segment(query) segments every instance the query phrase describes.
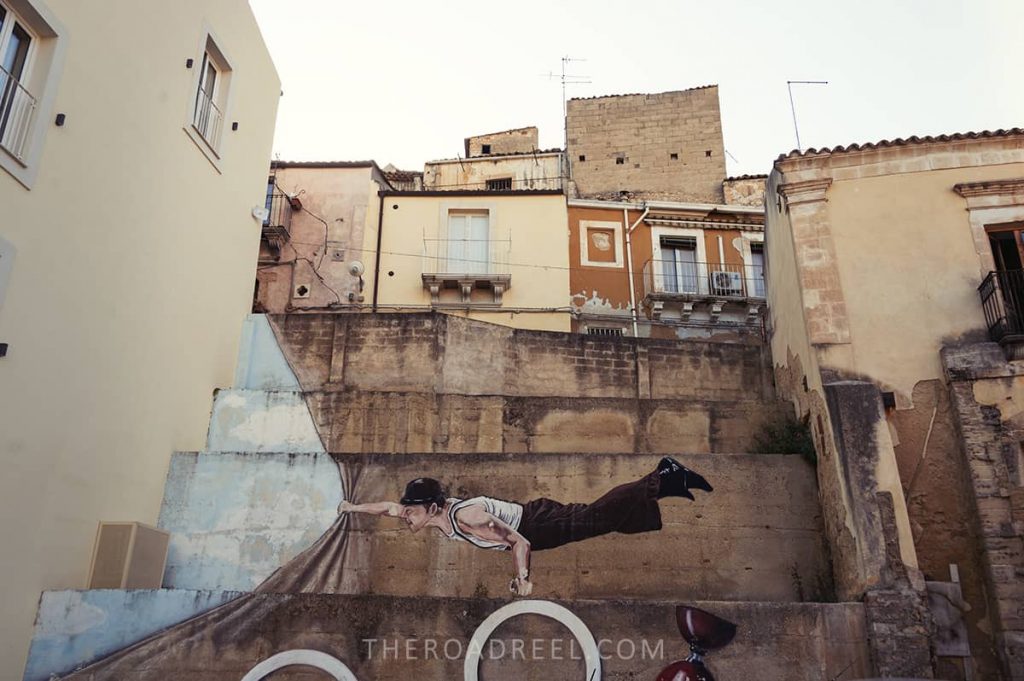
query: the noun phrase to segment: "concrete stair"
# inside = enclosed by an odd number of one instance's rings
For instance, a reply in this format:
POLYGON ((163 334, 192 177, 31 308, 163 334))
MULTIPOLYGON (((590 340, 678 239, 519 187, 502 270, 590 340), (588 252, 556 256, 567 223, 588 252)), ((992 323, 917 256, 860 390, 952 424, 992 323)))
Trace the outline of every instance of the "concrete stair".
MULTIPOLYGON (((222 594, 218 592, 141 591, 137 592, 50 592, 43 598, 39 623, 55 632, 67 627, 67 618, 87 606, 116 622, 135 617, 142 626, 116 640, 100 636, 98 630, 80 629, 77 634, 83 647, 92 646, 97 658, 141 640, 134 650, 61 678, 71 681, 163 681, 170 678, 209 681, 243 678, 257 662, 283 651, 313 649, 342 661, 359 680, 390 681, 463 679, 464 657, 479 626, 509 601, 485 599, 300 594, 222 594), (144 613, 160 612, 185 600, 204 608, 226 600, 226 604, 169 629, 146 629, 144 613)), ((870 665, 862 635, 864 614, 861 604, 798 604, 714 602, 686 602, 738 624, 736 640, 705 658, 718 679, 780 681, 860 678, 869 675, 870 665)), ((601 660, 601 680, 610 681, 652 679, 671 662, 685 658, 689 652, 675 624, 676 601, 578 600, 553 602, 581 620, 596 642, 601 660)), ((564 624, 538 614, 522 614, 506 620, 481 646, 480 678, 537 681, 585 678, 584 643, 578 642, 564 624)), ((326 679, 308 668, 294 668, 271 675, 275 679, 326 679)))
MULTIPOLYGON (((789 602, 830 600, 831 591, 813 468, 799 457, 775 455, 702 455, 677 455, 715 484, 714 494, 697 493, 697 500, 669 499, 661 501, 663 529, 655 533, 606 536, 535 554, 533 567, 538 597, 780 601, 789 602)), ((285 499, 290 504, 301 481, 334 476, 345 480, 355 502, 399 499, 406 481, 427 475, 444 481, 452 495, 463 498, 482 494, 521 501, 544 496, 565 502, 590 502, 615 485, 640 478, 655 466, 658 456, 635 454, 335 454, 337 472, 323 454, 245 454, 216 452, 176 455, 159 524, 173 536, 165 586, 177 588, 247 588, 246 581, 226 584, 220 564, 244 562, 255 542, 267 547, 291 533, 294 541, 274 562, 283 562, 325 529, 343 492, 341 482, 318 491, 302 487, 304 497, 321 496, 320 507, 294 511, 291 528, 270 528, 260 519, 263 507, 285 499), (230 510, 217 508, 227 481, 249 495, 232 499, 230 510)), ((349 525, 344 574, 334 589, 339 592, 418 596, 501 596, 513 569, 508 553, 480 550, 429 531, 412 535, 398 519, 353 515, 349 525)))

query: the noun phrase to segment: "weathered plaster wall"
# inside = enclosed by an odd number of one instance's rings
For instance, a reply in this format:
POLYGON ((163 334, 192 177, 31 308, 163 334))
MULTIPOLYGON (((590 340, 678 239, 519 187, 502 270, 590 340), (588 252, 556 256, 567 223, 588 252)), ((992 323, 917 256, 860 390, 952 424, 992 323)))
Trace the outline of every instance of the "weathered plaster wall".
POLYGON ((337 465, 331 457, 322 455, 232 453, 214 454, 178 453, 172 458, 158 526, 171 534, 171 538, 163 587, 173 589, 220 589, 251 591, 275 570, 314 543, 336 518, 336 509, 342 498, 342 488, 337 465))
POLYGON ((359 302, 348 298, 349 293, 359 295, 359 279, 349 272, 350 262, 371 260, 376 241, 367 239, 368 222, 375 228, 377 216, 377 192, 385 186, 372 162, 330 165, 275 164, 270 170, 279 191, 298 197, 302 204, 302 210, 292 212, 290 220, 290 240, 282 249, 278 260, 264 259, 256 275, 259 285, 258 303, 268 312, 281 313, 293 309, 323 308, 329 306, 348 306, 359 302), (307 297, 300 297, 295 291, 304 286, 308 291, 307 297))
POLYGON ((725 177, 725 162, 717 85, 688 90, 651 94, 622 95, 569 100, 566 119, 569 157, 574 181, 581 197, 607 195, 619 198, 619 191, 628 191, 640 196, 709 203, 723 203, 722 181, 725 177))
POLYGON ((486 156, 474 158, 431 161, 424 164, 423 188, 427 190, 487 190, 487 180, 512 178, 511 188, 515 190, 536 189, 562 189, 562 153, 539 152, 500 156, 486 156))
POLYGON ((751 175, 738 177, 726 178, 723 182, 723 189, 725 204, 758 207, 764 206, 767 175, 751 175))
POLYGON ((217 391, 214 398, 206 449, 213 451, 294 452, 321 452, 324 448, 301 392, 226 389, 217 391))
MULTIPOLYGON (((511 283, 500 306, 495 306, 489 289, 474 292, 475 304, 467 311, 457 290, 442 291, 442 307, 452 312, 508 326, 559 331, 569 329, 567 225, 565 198, 556 194, 475 196, 453 192, 448 196, 385 196, 379 284, 379 304, 384 311, 396 309, 422 310, 431 308, 430 292, 424 288, 422 274, 438 268, 438 240, 446 239, 449 210, 488 210, 491 271, 511 273, 511 283)), ((371 274, 367 279, 367 296, 373 295, 371 274)))
POLYGON ((299 383, 287 361, 266 315, 260 314, 249 314, 243 324, 239 355, 232 387, 245 390, 296 391, 300 389, 299 383))
POLYGON ((159 632, 217 607, 242 595, 237 592, 218 590, 201 592, 181 590, 92 590, 88 591, 46 591, 41 596, 27 665, 23 677, 24 681, 50 681, 52 674, 66 672, 104 657, 159 632))
MULTIPOLYGON (((507 603, 502 600, 333 596, 321 594, 262 594, 245 597, 237 621, 225 622, 203 618, 175 629, 176 640, 186 641, 221 636, 222 645, 176 645, 103 667, 95 676, 88 669, 68 677, 69 681, 133 678, 144 681, 165 680, 170 672, 198 681, 243 677, 257 662, 279 652, 299 648, 325 650, 348 666, 359 680, 462 679, 465 655, 471 636, 486 617, 507 603), (433 656, 425 651, 428 639, 436 644, 433 656)), ((860 677, 870 675, 870 664, 863 636, 864 616, 860 604, 750 604, 726 602, 690 602, 695 605, 741 625, 733 644, 709 656, 709 665, 719 678, 757 678, 766 681, 815 681, 844 674, 860 677)), ((675 602, 579 601, 560 603, 582 620, 600 646, 603 680, 622 681, 633 678, 653 678, 670 662, 686 658, 687 650, 675 624, 675 602)), ((513 678, 528 681, 583 677, 581 649, 565 626, 537 615, 521 615, 501 626, 484 648, 481 678, 513 678), (519 654, 513 657, 514 640, 522 641, 519 654)), ((274 679, 309 679, 309 670, 294 668, 275 673, 274 679)), ((168 598, 165 592, 144 592, 135 599, 148 598, 155 606, 168 598)), ((121 610, 110 604, 111 619, 135 612, 127 602, 121 610)))
POLYGON ((242 322, 250 308, 260 229, 251 208, 263 205, 280 83, 247 1, 235 0, 143 4, 126 0, 106 1, 101 7, 71 0, 14 3, 19 9, 35 5, 54 17, 64 61, 54 76, 52 111, 33 125, 41 132, 36 181, 29 190, 5 171, 0 171, 1 232, 17 250, 0 316, 0 338, 10 349, 0 363, 0 446, 5 468, 0 480, 0 604, 0 678, 17 678, 22 671, 41 590, 85 585, 98 520, 155 521, 170 451, 203 446, 212 389, 231 383, 242 322), (217 165, 189 132, 207 31, 230 59, 231 76, 217 165), (57 112, 67 113, 66 126, 52 124, 57 112))

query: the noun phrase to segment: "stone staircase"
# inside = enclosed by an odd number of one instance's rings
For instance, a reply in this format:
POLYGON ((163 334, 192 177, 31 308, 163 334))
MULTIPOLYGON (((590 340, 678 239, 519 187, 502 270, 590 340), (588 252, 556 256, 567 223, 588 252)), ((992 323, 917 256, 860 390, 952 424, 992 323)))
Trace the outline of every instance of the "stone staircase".
MULTIPOLYGON (((813 465, 793 455, 751 454, 758 431, 784 413, 772 394, 770 363, 761 346, 703 342, 641 341, 515 330, 443 315, 295 315, 270 319, 256 315, 248 322, 235 386, 215 395, 207 451, 173 455, 159 525, 173 535, 163 590, 139 592, 55 592, 44 595, 25 681, 47 679, 52 672, 73 679, 241 679, 262 660, 294 649, 329 653, 360 679, 463 679, 465 655, 428 654, 426 640, 466 651, 478 627, 513 600, 506 587, 513 570, 508 553, 485 551, 426 532, 412 534, 396 519, 335 514, 343 497, 356 502, 398 499, 406 481, 424 475, 441 479, 454 497, 482 494, 521 501, 539 497, 582 503, 652 470, 661 455, 669 452, 713 481, 715 493, 661 501, 663 530, 639 535, 608 535, 533 555, 534 599, 580 619, 600 649, 602 679, 654 679, 662 668, 688 654, 674 620, 675 606, 686 603, 738 623, 737 640, 708 659, 718 679, 855 679, 871 673, 861 604, 835 603, 813 465)), ((503 656, 483 655, 479 679, 586 678, 585 645, 549 614, 523 614, 500 625, 486 644, 501 641, 503 656), (531 648, 516 657, 515 640, 531 648)), ((328 678, 306 666, 276 672, 272 678, 328 678)))

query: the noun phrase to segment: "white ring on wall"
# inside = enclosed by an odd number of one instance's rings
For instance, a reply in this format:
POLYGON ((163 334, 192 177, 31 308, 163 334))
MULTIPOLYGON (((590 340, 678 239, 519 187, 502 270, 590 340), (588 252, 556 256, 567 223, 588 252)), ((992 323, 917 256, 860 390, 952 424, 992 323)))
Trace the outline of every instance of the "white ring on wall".
POLYGON ((268 675, 285 667, 300 665, 312 667, 330 674, 337 681, 359 681, 345 664, 330 655, 319 651, 303 649, 283 651, 259 663, 244 676, 241 681, 260 681, 268 675))
POLYGON ((516 616, 524 614, 536 614, 553 619, 567 627, 581 645, 586 666, 586 681, 601 681, 601 666, 598 646, 591 632, 584 622, 568 609, 553 602, 540 600, 524 600, 514 602, 500 608, 485 619, 478 627, 469 642, 464 667, 464 681, 479 681, 479 666, 484 645, 499 625, 516 616))

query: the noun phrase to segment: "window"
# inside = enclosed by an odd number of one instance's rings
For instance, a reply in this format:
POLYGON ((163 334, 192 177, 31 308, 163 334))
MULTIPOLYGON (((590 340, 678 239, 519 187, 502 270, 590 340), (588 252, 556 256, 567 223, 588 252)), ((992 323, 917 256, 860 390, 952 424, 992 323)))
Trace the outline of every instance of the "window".
POLYGON ((491 152, 491 145, 489 144, 483 144, 482 146, 481 153, 484 154, 490 154, 491 152))
POLYGON ((766 292, 765 285, 765 268, 764 243, 750 243, 751 261, 749 267, 751 279, 748 294, 757 297, 765 297, 766 292))
POLYGON ((506 178, 500 178, 490 179, 486 181, 486 189, 489 190, 502 191, 511 190, 513 187, 513 180, 510 176, 506 178))
POLYGON ((220 108, 217 104, 218 87, 220 83, 220 71, 208 50, 203 57, 198 89, 193 116, 193 124, 202 137, 216 150, 219 143, 219 136, 223 121, 223 116, 220 108))
POLYGON ((0 3, 0 146, 19 160, 24 160, 28 135, 37 103, 36 99, 25 86, 29 76, 29 62, 34 40, 23 22, 0 3))
POLYGON ((489 251, 489 213, 485 212, 453 211, 449 213, 448 224, 447 259, 445 273, 476 274, 488 273, 489 269, 488 255, 489 251))
POLYGON ((617 157, 615 161, 617 165, 623 165, 625 161, 625 158, 620 156, 621 157, 617 157))
POLYGON ((662 284, 666 292, 677 293, 697 293, 699 281, 697 257, 697 246, 696 237, 662 237, 660 242, 662 261, 662 284))
POLYGON ((587 326, 587 335, 610 337, 624 337, 624 329, 621 327, 601 327, 587 326))
POLYGON ((200 45, 200 57, 193 82, 193 93, 185 131, 219 171, 219 160, 223 149, 223 135, 228 107, 233 72, 228 59, 210 32, 206 30, 203 34, 203 41, 200 45))
POLYGON ((586 156, 582 154, 578 156, 578 158, 580 162, 585 162, 586 160, 586 156))

